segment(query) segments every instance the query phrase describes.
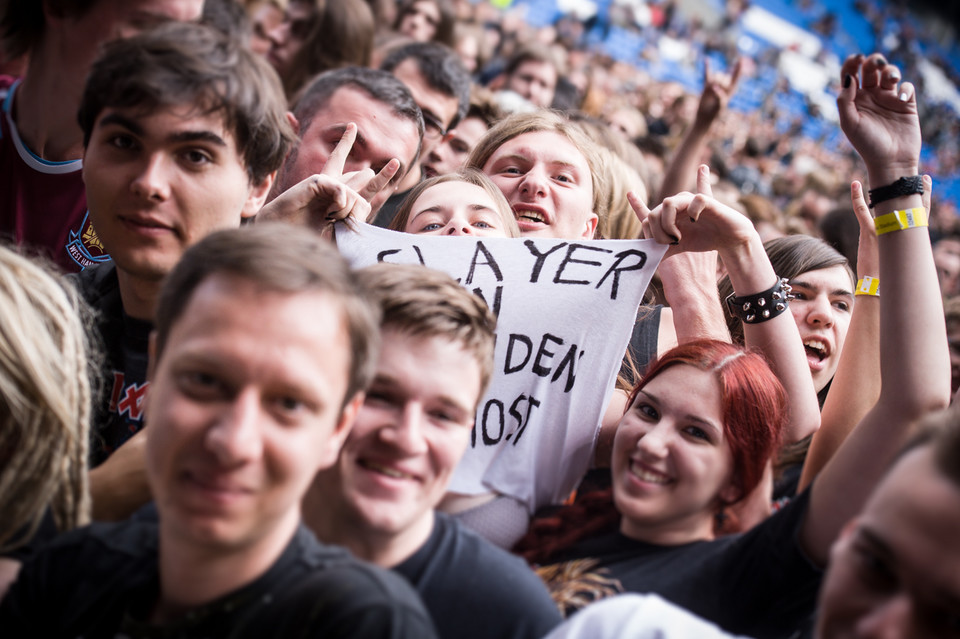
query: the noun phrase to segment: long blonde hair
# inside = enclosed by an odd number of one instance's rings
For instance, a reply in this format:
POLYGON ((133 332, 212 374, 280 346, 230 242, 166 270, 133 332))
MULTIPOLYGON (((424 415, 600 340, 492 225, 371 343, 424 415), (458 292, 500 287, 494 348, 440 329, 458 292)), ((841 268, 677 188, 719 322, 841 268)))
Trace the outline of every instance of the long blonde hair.
POLYGON ((0 549, 12 548, 33 535, 48 506, 60 531, 89 522, 90 502, 87 478, 88 435, 93 393, 92 384, 91 348, 86 327, 90 315, 73 286, 38 263, 0 245, 0 346, 0 549))

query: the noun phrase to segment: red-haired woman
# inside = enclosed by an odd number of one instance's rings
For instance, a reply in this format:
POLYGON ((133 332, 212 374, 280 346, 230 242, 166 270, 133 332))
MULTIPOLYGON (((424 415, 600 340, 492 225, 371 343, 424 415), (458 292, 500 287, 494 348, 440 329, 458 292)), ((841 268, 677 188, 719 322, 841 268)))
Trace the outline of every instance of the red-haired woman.
MULTIPOLYGON (((920 136, 913 85, 901 82, 898 70, 878 55, 850 57, 844 65, 844 89, 838 100, 843 130, 865 161, 875 195, 879 251, 882 389, 877 404, 868 412, 804 493, 744 534, 715 536, 716 515, 747 492, 764 462, 778 401, 776 385, 759 377, 762 367, 747 370, 745 356, 711 344, 697 344, 670 352, 655 365, 634 394, 615 436, 612 465, 613 503, 621 519, 615 531, 576 541, 567 536, 565 548, 528 537, 525 544, 568 611, 617 592, 655 593, 722 626, 726 631, 758 637, 787 636, 813 614, 821 569, 841 531, 854 517, 919 418, 948 404, 950 392, 949 361, 940 299, 921 199, 916 189, 920 136)), ((745 339, 764 350, 786 391, 788 424, 815 399, 809 370, 796 333, 796 324, 773 294, 779 287, 755 294, 776 277, 749 222, 706 195, 679 194, 650 213, 640 207, 645 235, 695 250, 718 248, 734 287, 735 299, 730 309, 745 319, 745 339)), ((864 559, 864 580, 877 568, 864 559)), ((564 537, 562 521, 551 537, 564 537)))

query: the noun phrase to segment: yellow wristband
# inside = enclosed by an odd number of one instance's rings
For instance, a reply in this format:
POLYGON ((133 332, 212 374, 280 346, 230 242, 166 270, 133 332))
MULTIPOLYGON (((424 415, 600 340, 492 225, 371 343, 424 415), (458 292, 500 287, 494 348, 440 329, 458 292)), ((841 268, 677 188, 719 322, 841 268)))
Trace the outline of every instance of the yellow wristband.
POLYGON ((879 296, 878 287, 879 289, 879 278, 866 276, 864 278, 857 281, 855 292, 856 296, 866 295, 873 296, 879 296))
POLYGON ((904 210, 897 210, 890 213, 879 216, 875 219, 875 226, 877 235, 918 227, 924 227, 928 226, 927 213, 925 207, 915 207, 915 208, 904 210))

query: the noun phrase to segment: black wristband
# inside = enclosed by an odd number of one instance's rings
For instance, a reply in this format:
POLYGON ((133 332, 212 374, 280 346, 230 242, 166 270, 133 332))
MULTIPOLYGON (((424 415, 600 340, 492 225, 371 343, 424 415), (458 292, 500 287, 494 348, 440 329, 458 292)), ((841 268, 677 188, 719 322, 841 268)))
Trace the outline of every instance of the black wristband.
POLYGON ((924 193, 922 176, 916 175, 917 176, 902 177, 891 184, 886 186, 876 188, 869 191, 869 207, 872 208, 877 204, 898 197, 924 193))
POLYGON ((725 300, 728 311, 732 317, 736 317, 748 324, 757 324, 774 318, 786 311, 789 303, 791 288, 786 278, 779 278, 771 289, 752 295, 737 297, 735 293, 731 293, 725 300))

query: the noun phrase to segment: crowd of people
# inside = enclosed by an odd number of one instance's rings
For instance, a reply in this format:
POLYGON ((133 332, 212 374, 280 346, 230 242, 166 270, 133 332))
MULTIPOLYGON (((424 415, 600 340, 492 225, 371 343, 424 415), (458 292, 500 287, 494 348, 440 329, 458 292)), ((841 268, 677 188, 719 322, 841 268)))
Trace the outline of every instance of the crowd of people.
MULTIPOLYGON (((844 149, 827 147, 777 125, 775 95, 747 115, 730 108, 746 78, 763 67, 745 56, 703 60, 700 95, 589 50, 590 27, 568 17, 544 30, 491 3, 443 0, 3 0, 0 17, 0 251, 0 628, 10 637, 733 637, 946 637, 960 632, 960 415, 950 406, 960 375, 960 225, 921 162, 926 113, 920 84, 882 53, 857 52, 844 60, 834 87, 844 149)), ((671 4, 654 22, 673 36, 722 43, 724 33, 682 28, 671 4)))

